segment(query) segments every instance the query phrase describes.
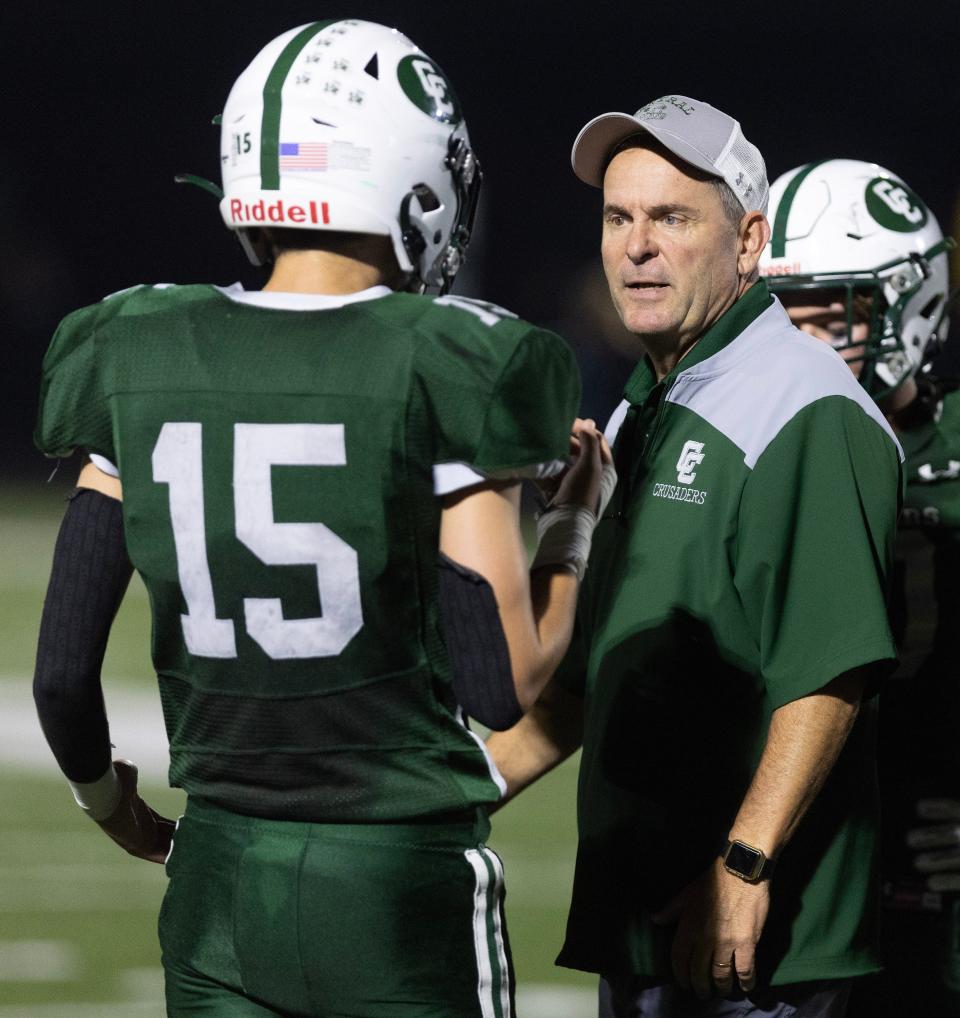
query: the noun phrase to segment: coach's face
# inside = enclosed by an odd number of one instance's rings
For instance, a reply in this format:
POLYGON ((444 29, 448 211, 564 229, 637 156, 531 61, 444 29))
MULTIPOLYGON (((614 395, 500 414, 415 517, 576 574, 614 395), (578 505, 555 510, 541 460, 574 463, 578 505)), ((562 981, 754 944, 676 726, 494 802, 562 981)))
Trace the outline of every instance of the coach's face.
POLYGON ((640 336, 656 340, 658 345, 684 350, 739 297, 741 278, 739 230, 725 215, 717 189, 709 180, 696 180, 659 153, 645 148, 628 148, 614 156, 604 175, 602 258, 612 298, 625 327, 640 336))

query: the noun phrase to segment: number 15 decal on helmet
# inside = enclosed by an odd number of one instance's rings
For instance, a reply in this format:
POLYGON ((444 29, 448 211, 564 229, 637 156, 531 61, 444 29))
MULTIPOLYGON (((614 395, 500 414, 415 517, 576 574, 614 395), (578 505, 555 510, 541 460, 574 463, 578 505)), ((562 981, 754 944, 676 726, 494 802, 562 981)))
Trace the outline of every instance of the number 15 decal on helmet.
POLYGON ((233 85, 221 118, 222 215, 227 226, 236 231, 252 263, 262 263, 253 231, 262 226, 389 235, 400 268, 409 275, 409 289, 420 291, 432 286, 446 293, 462 263, 470 238, 481 181, 480 166, 473 155, 458 99, 442 69, 400 32, 367 21, 343 20, 312 23, 286 32, 265 46, 233 85))

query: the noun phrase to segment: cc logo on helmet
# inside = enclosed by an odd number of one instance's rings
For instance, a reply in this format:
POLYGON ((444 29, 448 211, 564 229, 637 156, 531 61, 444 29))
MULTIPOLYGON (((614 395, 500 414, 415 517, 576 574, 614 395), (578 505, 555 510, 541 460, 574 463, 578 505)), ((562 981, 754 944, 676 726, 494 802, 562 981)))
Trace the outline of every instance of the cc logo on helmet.
POLYGON ((461 115, 458 101, 446 77, 433 62, 420 55, 409 55, 400 61, 397 72, 399 82, 405 94, 417 107, 432 118, 445 123, 456 124, 460 122, 461 115))
POLYGON ((452 116, 455 111, 454 104, 448 100, 448 86, 445 80, 427 60, 415 60, 413 66, 426 93, 433 97, 438 111, 445 116, 452 116))
POLYGON ((870 215, 883 226, 897 232, 912 232, 924 226, 927 220, 927 212, 922 202, 902 183, 894 179, 879 176, 870 181, 866 189, 865 201, 870 215))

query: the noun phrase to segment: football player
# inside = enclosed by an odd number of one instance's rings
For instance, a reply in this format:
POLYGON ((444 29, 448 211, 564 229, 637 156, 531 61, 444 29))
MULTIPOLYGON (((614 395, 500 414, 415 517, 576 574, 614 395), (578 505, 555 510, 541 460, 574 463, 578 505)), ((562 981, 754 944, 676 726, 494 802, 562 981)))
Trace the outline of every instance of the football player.
POLYGON ((47 455, 88 454, 60 530, 39 640, 35 695, 44 732, 81 808, 131 854, 166 865, 171 879, 159 923, 169 1014, 509 1018, 514 985, 502 914, 501 862, 486 846, 486 806, 498 800, 504 784, 463 715, 505 728, 535 701, 569 642, 575 600, 601 495, 613 485, 608 450, 591 422, 574 421, 580 386, 571 353, 561 340, 496 306, 447 294, 468 245, 481 177, 458 100, 441 68, 400 33, 372 23, 345 19, 297 27, 270 42, 235 82, 222 114, 222 216, 255 263, 273 262, 263 291, 207 285, 135 286, 65 318, 45 359, 36 442, 47 455), (149 590, 153 614, 152 648, 170 743, 170 780, 189 794, 177 831, 139 798, 135 766, 112 761, 99 672, 110 623, 134 568, 149 590), (531 571, 518 528, 520 479, 558 479, 531 571))
MULTIPOLYGON (((958 841, 954 826, 910 832, 920 818, 947 820, 960 809, 960 802, 924 800, 960 794, 960 756, 956 748, 960 717, 960 687, 950 649, 960 596, 960 396, 956 381, 934 377, 928 370, 948 331, 948 239, 927 206, 898 176, 872 162, 836 159, 799 166, 782 175, 771 187, 772 236, 760 266, 798 327, 833 346, 886 413, 905 451, 907 479, 899 548, 898 589, 893 590, 892 613, 904 663, 881 699, 880 763, 884 811, 885 973, 856 987, 850 1014, 876 1016, 960 1014, 960 916, 956 901, 931 890, 917 871, 907 843, 935 849, 958 841), (925 551, 924 538, 933 546, 933 582, 922 590, 925 551)), ((923 868, 951 868, 950 854, 920 857, 923 868)), ((949 886, 951 877, 938 876, 933 886, 949 886)))

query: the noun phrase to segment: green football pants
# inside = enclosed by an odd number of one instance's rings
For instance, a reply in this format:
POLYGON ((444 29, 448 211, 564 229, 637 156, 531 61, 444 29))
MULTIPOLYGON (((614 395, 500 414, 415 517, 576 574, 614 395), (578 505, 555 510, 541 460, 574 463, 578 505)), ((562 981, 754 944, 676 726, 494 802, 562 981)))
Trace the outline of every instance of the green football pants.
POLYGON ((475 823, 359 824, 310 824, 243 817, 191 798, 177 830, 166 870, 170 879, 160 916, 159 925, 169 1017, 234 1018, 513 1018, 513 979, 503 914, 503 880, 500 859, 482 843, 490 826, 481 814, 475 823))

